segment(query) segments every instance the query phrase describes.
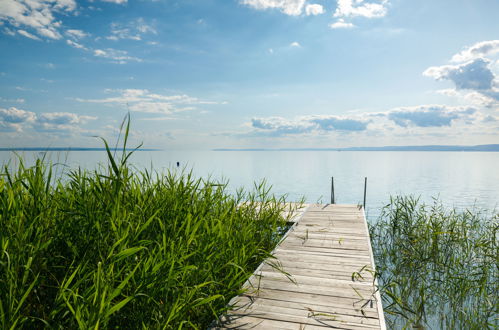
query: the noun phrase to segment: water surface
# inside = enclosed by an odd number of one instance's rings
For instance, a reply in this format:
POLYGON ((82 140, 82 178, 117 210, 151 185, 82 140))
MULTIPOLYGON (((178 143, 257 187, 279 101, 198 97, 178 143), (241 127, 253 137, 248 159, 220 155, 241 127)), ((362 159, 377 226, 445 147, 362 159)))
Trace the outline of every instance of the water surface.
MULTIPOLYGON (((228 181, 231 191, 241 187, 251 189, 254 183, 265 179, 272 185, 274 193, 280 195, 286 194, 289 200, 297 200, 303 197, 309 202, 318 202, 329 203, 331 177, 334 176, 336 203, 363 203, 364 176, 368 178, 367 191, 367 209, 368 215, 378 214, 378 210, 389 201, 390 195, 403 194, 412 194, 420 197, 425 201, 431 202, 433 197, 441 199, 447 206, 461 209, 475 207, 491 210, 499 206, 499 152, 437 152, 349 151, 345 152, 331 151, 140 151, 131 156, 131 162, 138 168, 152 168, 157 171, 192 169, 197 176, 210 177, 215 180, 228 181), (180 167, 176 168, 176 162, 180 162, 180 167)), ((79 166, 88 169, 93 169, 106 162, 106 153, 98 151, 73 151, 69 152, 49 152, 46 158, 54 162, 64 163, 73 168, 79 166)), ((12 152, 0 152, 0 163, 10 162, 11 166, 15 166, 17 162, 12 152)), ((29 164, 42 152, 20 152, 29 164)))

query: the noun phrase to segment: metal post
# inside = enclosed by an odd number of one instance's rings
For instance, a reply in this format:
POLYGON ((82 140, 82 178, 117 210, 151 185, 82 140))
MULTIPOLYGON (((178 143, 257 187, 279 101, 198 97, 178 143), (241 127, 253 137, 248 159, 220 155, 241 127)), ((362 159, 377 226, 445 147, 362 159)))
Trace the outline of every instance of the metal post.
POLYGON ((365 211, 366 203, 366 198, 367 182, 367 177, 365 177, 364 192, 364 196, 363 205, 365 211))
POLYGON ((331 180, 331 204, 335 204, 334 186, 334 177, 332 177, 331 180))

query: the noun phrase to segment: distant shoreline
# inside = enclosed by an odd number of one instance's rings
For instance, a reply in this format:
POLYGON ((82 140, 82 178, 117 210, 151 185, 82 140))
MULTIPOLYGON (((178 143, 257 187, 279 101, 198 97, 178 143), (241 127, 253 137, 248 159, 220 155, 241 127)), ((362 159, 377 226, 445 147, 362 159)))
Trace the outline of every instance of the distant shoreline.
MULTIPOLYGON (((94 148, 74 147, 22 147, 18 148, 0 148, 0 151, 37 151, 41 152, 60 151, 106 151, 106 148, 94 148)), ((161 151, 161 149, 140 148, 135 151, 161 151)), ((123 148, 111 148, 110 151, 123 151, 123 148)), ((131 148, 126 150, 133 151, 131 150, 135 150, 131 148)))
POLYGON ((488 144, 486 145, 465 146, 457 145, 434 145, 412 146, 394 146, 372 147, 359 147, 337 148, 279 148, 275 149, 267 148, 223 148, 211 149, 214 151, 428 151, 471 152, 499 152, 499 144, 488 144))

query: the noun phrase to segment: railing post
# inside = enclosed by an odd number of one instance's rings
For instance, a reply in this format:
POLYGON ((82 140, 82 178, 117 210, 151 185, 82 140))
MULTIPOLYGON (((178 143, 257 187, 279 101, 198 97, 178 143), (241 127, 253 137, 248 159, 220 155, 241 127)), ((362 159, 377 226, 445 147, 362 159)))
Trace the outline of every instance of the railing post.
POLYGON ((332 177, 331 180, 331 204, 335 204, 335 200, 334 187, 334 177, 332 177))
POLYGON ((365 211, 366 205, 366 198, 367 182, 367 177, 365 177, 364 188, 364 194, 363 205, 365 211))

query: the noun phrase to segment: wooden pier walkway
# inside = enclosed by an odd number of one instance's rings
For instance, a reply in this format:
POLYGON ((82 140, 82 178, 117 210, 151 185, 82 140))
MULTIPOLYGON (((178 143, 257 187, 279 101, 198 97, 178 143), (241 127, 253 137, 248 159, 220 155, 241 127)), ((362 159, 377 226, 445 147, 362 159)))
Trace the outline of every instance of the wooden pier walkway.
POLYGON ((375 289, 373 278, 374 265, 367 226, 363 209, 355 205, 324 205, 310 204, 298 214, 298 220, 273 253, 276 259, 268 260, 260 265, 252 276, 245 284, 246 293, 232 299, 230 303, 235 308, 222 318, 216 329, 321 329, 328 328, 351 329, 386 329, 379 293, 375 289), (276 263, 281 266, 285 274, 275 268, 276 263))

